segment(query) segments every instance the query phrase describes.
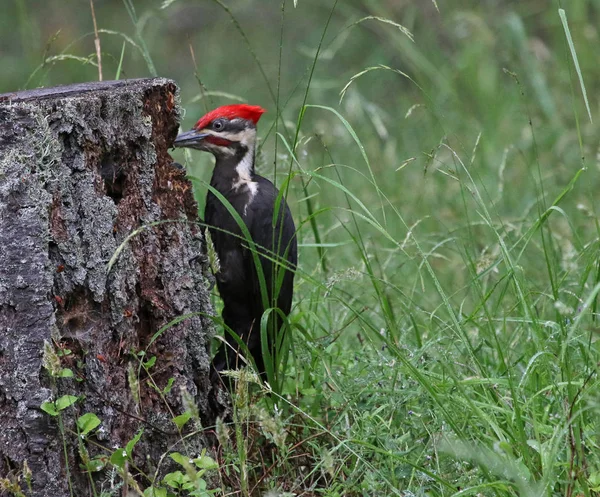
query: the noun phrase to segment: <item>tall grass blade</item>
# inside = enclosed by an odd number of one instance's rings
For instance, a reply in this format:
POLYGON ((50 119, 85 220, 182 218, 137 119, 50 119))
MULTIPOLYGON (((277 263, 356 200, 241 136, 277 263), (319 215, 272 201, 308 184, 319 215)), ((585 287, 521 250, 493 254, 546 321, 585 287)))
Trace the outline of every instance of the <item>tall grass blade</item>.
POLYGON ((156 69, 151 56, 144 39, 142 35, 140 24, 136 14, 134 5, 132 0, 123 0, 125 7, 132 22, 134 26, 137 40, 140 47, 142 55, 147 65, 150 74, 154 77, 158 76, 156 69))
POLYGON ((565 10, 562 8, 558 10, 561 21, 564 29, 568 44, 573 60, 574 65, 577 73, 585 104, 588 114, 591 123, 593 121, 590 106, 588 101, 587 94, 582 74, 577 55, 568 25, 566 14, 565 10))
POLYGON ((119 80, 120 78, 123 63, 124 57, 125 52, 126 42, 123 42, 122 48, 119 60, 119 62, 115 76, 115 80, 119 80))

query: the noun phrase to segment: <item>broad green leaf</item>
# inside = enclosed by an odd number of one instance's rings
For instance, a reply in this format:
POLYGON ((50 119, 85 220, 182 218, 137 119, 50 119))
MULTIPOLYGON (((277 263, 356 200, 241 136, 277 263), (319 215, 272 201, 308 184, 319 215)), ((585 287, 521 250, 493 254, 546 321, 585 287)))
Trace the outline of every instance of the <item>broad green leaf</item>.
POLYGON ((72 370, 68 368, 63 368, 58 375, 58 377, 59 377, 67 378, 75 376, 72 370))
POLYGON ((110 458, 110 462, 114 465, 120 468, 124 468, 124 464, 127 459, 127 454, 126 450, 122 448, 117 448, 112 454, 110 458))
POLYGON ((163 488, 149 487, 143 493, 144 497, 167 497, 167 489, 163 488))
POLYGON ((174 461, 183 466, 189 465, 191 459, 178 452, 174 452, 168 455, 174 460, 174 461))
POLYGON ((106 456, 98 456, 87 462, 87 463, 84 468, 91 472, 95 472, 100 471, 105 468, 107 461, 107 460, 106 456))
POLYGON ((180 430, 190 419, 191 417, 191 413, 188 409, 188 411, 186 411, 182 414, 173 418, 173 421, 180 430))
POLYGON ((201 456, 193 460, 194 464, 200 469, 209 470, 218 469, 218 465, 216 461, 210 457, 205 455, 201 455, 201 456))
POLYGON ((93 413, 87 413, 78 418, 77 423, 80 433, 84 435, 88 433, 97 427, 101 424, 101 420, 93 413))
POLYGON ((40 407, 43 411, 52 416, 57 416, 59 413, 56 408, 54 402, 43 402, 40 407))
POLYGON ((71 395, 64 395, 56 400, 55 405, 57 410, 59 411, 63 410, 72 405, 76 403, 79 399, 79 397, 71 395))
POLYGON ((168 474, 164 476, 163 482, 172 487, 177 489, 183 486, 184 484, 189 483, 189 478, 180 471, 176 471, 168 474))

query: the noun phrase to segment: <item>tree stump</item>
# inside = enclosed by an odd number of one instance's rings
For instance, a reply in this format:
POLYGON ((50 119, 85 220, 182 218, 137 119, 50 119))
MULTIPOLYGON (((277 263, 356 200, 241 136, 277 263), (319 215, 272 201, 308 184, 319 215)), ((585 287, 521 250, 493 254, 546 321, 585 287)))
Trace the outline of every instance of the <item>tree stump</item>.
MULTIPOLYGON (((215 418, 207 399, 212 388, 209 381, 209 343, 212 333, 209 291, 210 278, 192 188, 183 171, 174 166, 168 152, 179 128, 178 89, 173 81, 159 78, 73 85, 0 95, 0 482, 18 484, 26 495, 55 497, 91 495, 91 481, 100 488, 109 470, 87 473, 82 467, 88 457, 107 456, 94 462, 99 468, 117 447, 124 447, 143 428, 143 432, 121 474, 134 476, 128 488, 145 488, 150 483, 138 474, 154 475, 161 457, 169 450, 184 451, 173 417, 196 405, 205 426, 215 418), (86 413, 94 413, 102 422, 83 439, 77 436, 77 418, 86 413), (40 407, 59 412, 51 416, 40 407)), ((185 439, 185 452, 194 457, 206 443, 194 418, 183 426, 183 433, 199 432, 185 439)))

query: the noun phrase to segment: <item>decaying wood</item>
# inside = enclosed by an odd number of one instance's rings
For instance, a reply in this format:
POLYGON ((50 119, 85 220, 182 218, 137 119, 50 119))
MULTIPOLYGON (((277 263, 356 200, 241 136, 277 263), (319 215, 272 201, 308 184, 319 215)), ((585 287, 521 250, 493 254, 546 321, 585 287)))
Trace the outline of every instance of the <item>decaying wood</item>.
MULTIPOLYGON (((31 472, 32 496, 69 496, 67 470, 76 496, 91 495, 89 477, 81 470, 82 456, 77 440, 75 420, 84 413, 95 413, 103 423, 84 445, 93 457, 124 446, 142 427, 144 432, 134 451, 135 466, 153 476, 156 464, 168 449, 195 454, 206 444, 201 432, 186 439, 184 448, 172 418, 184 411, 186 402, 197 406, 204 423, 215 418, 207 399, 210 392, 208 344, 212 333, 208 289, 208 269, 191 185, 182 171, 173 166, 168 150, 178 130, 177 86, 166 78, 85 84, 0 95, 0 477, 14 482, 21 478, 20 487, 29 495, 23 472, 25 462, 31 472), (57 418, 44 413, 39 406, 66 394, 80 396, 79 402, 61 412, 65 433, 61 435, 57 418), (156 355, 156 363, 147 373, 140 365, 142 351, 146 360, 156 355), (52 376, 66 367, 74 372, 72 379, 52 376), (67 444, 68 462, 63 455, 63 441, 67 444), (114 256, 116 261, 109 272, 108 263, 114 256), (181 322, 164 327, 181 316, 181 322)), ((107 475, 100 472, 92 474, 99 487, 107 475)), ((192 422, 183 429, 188 432, 200 428, 192 422)), ((149 482, 137 478, 142 488, 149 482)))

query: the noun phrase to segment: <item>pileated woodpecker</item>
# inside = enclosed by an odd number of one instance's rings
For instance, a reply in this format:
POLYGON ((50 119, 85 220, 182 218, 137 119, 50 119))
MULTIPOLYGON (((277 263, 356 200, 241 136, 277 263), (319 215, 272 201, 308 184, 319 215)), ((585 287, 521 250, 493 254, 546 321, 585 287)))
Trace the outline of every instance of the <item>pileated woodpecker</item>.
MULTIPOLYGON (((190 131, 179 134, 174 143, 174 147, 186 147, 212 153, 216 159, 210 186, 224 197, 225 202, 210 189, 206 197, 205 217, 220 263, 220 270, 216 276, 218 288, 224 304, 222 316, 224 322, 247 346, 253 357, 259 373, 264 376, 265 370, 261 338, 261 322, 266 306, 280 309, 287 317, 291 309, 294 272, 297 262, 297 246, 294 223, 288 206, 282 197, 278 201, 279 191, 270 181, 256 174, 254 169, 256 134, 256 124, 265 110, 258 106, 242 105, 226 105, 218 108, 203 116, 190 131), (247 228, 254 245, 254 251, 238 222, 228 209, 227 203, 231 204, 247 228), (264 276, 266 295, 262 293, 255 255, 264 276)), ((226 332, 228 346, 222 346, 213 360, 214 372, 236 368, 241 364, 238 359, 239 343, 226 332)), ((267 327, 268 349, 272 355, 278 345, 273 342, 278 337, 283 321, 277 310, 270 312, 267 327)))

